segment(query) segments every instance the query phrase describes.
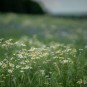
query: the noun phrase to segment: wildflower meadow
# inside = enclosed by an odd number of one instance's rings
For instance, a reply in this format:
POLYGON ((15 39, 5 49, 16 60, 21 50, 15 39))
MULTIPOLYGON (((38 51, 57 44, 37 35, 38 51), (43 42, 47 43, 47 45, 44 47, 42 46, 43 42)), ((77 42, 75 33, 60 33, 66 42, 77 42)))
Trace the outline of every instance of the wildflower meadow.
POLYGON ((36 39, 24 38, 23 39, 16 41, 12 40, 14 39, 3 40, 5 39, 0 39, 0 48, 2 52, 1 51, 0 58, 0 83, 1 87, 84 87, 84 86, 87 82, 87 74, 86 69, 87 65, 86 60, 83 55, 84 55, 84 51, 85 50, 87 50, 87 47, 85 47, 83 51, 83 49, 79 49, 79 54, 75 48, 69 45, 59 44, 61 43, 56 42, 52 42, 47 45, 43 43, 36 39))
POLYGON ((25 16, 21 16, 25 19, 22 20, 21 17, 14 15, 11 16, 5 15, 0 20, 2 21, 0 27, 1 30, 0 31, 1 36, 0 37, 0 87, 87 87, 87 47, 86 40, 87 42, 86 33, 86 20, 81 20, 84 21, 84 24, 80 25, 81 21, 80 22, 78 21, 82 19, 73 19, 75 20, 69 19, 62 19, 64 18, 59 19, 59 21, 50 17, 51 18, 45 17, 40 20, 39 17, 33 19, 33 17, 29 18, 28 16, 26 17, 30 20, 32 19, 33 21, 28 22, 25 16), (52 21, 51 22, 49 21, 46 23, 50 23, 46 25, 44 21, 48 20, 48 19, 52 21), (24 23, 23 20, 26 19, 26 20, 24 23), (3 20, 5 17, 6 21, 3 20), (5 31, 4 29, 6 28, 7 30, 5 31), (68 23, 64 22, 67 21, 68 21, 68 23), (80 29, 83 28, 84 28, 84 30, 80 29), (15 20, 17 17, 17 21, 15 20), (65 29, 64 31, 64 27, 65 25, 65 29), (29 29, 31 29, 30 31, 28 30, 29 29), (72 29, 67 29, 70 28, 72 29), (11 31, 12 28, 12 33, 11 31), (26 31, 28 32, 23 32, 26 31), (69 26, 68 24, 69 22, 69 26), (25 28, 29 28, 26 29, 25 28))

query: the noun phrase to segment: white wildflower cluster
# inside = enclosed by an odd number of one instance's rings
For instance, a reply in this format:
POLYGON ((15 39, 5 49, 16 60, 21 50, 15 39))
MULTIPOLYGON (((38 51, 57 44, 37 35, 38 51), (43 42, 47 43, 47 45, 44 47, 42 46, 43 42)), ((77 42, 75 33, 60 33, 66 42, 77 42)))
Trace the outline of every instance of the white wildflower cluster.
POLYGON ((50 80, 51 78, 50 76, 55 74, 53 73, 55 73, 60 75, 62 71, 61 67, 72 65, 73 68, 74 64, 74 60, 76 57, 76 49, 69 46, 70 45, 66 46, 62 44, 56 43, 58 42, 53 43, 53 42, 47 45, 43 43, 42 43, 38 40, 32 39, 28 39, 24 40, 24 37, 22 42, 22 38, 21 40, 12 42, 14 40, 10 39, 3 42, 0 42, 0 46, 3 50, 3 52, 4 53, 0 54, 1 59, 0 57, 0 77, 3 79, 4 76, 6 79, 9 78, 9 74, 11 76, 15 76, 13 77, 18 78, 17 76, 21 76, 25 74, 26 75, 25 73, 28 72, 26 73, 31 73, 33 76, 33 72, 36 76, 50 80), (12 49, 8 49, 10 48, 12 47, 12 49), (6 50, 7 49, 9 50, 6 50))
POLYGON ((2 45, 3 48, 7 49, 11 48, 14 44, 12 43, 12 39, 11 39, 4 41, 4 43, 2 45))
POLYGON ((15 41, 17 42, 13 43, 19 47, 25 47, 26 45, 25 46, 24 42, 19 41, 15 41))
POLYGON ((83 80, 81 77, 77 82, 77 84, 81 85, 82 84, 87 84, 87 77, 83 77, 83 80))

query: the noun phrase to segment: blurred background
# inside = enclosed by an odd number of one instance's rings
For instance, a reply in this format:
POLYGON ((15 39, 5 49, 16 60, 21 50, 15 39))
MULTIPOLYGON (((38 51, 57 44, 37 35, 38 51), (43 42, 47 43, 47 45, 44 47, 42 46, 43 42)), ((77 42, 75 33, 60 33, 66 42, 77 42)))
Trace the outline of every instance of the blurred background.
POLYGON ((42 41, 48 42, 49 41, 53 41, 55 40, 66 44, 67 43, 72 44, 70 43, 77 44, 79 45, 77 46, 84 46, 86 43, 87 45, 87 0, 0 0, 0 38, 13 38, 17 39, 22 37, 24 36, 28 36, 32 38, 34 35, 42 41))
POLYGON ((75 15, 80 16, 86 16, 87 14, 87 0, 71 0, 73 1, 69 0, 65 0, 67 1, 61 0, 12 0, 14 1, 10 0, 0 0, 0 11, 3 12, 7 12, 20 13, 35 14, 42 14, 47 13, 53 15, 61 15, 66 16, 64 15, 68 16, 72 15, 70 16, 77 16, 75 15))

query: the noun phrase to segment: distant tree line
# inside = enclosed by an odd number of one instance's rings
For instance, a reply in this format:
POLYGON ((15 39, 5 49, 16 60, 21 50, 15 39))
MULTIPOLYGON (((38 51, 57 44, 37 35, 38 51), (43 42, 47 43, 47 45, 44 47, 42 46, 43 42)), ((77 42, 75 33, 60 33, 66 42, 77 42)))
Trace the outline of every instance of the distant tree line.
POLYGON ((35 14, 44 14, 44 12, 40 6, 39 5, 39 4, 31 0, 0 0, 0 12, 8 12, 21 13, 35 14))

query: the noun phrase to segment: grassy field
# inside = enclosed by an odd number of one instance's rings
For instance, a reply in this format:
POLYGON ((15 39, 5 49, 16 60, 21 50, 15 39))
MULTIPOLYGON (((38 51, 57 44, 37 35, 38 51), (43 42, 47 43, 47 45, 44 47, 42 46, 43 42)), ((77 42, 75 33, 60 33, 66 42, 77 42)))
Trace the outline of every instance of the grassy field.
POLYGON ((0 14, 0 87, 87 87, 87 19, 75 18, 52 17, 47 15, 42 16, 38 15, 39 16, 26 15, 6 14, 0 14))

